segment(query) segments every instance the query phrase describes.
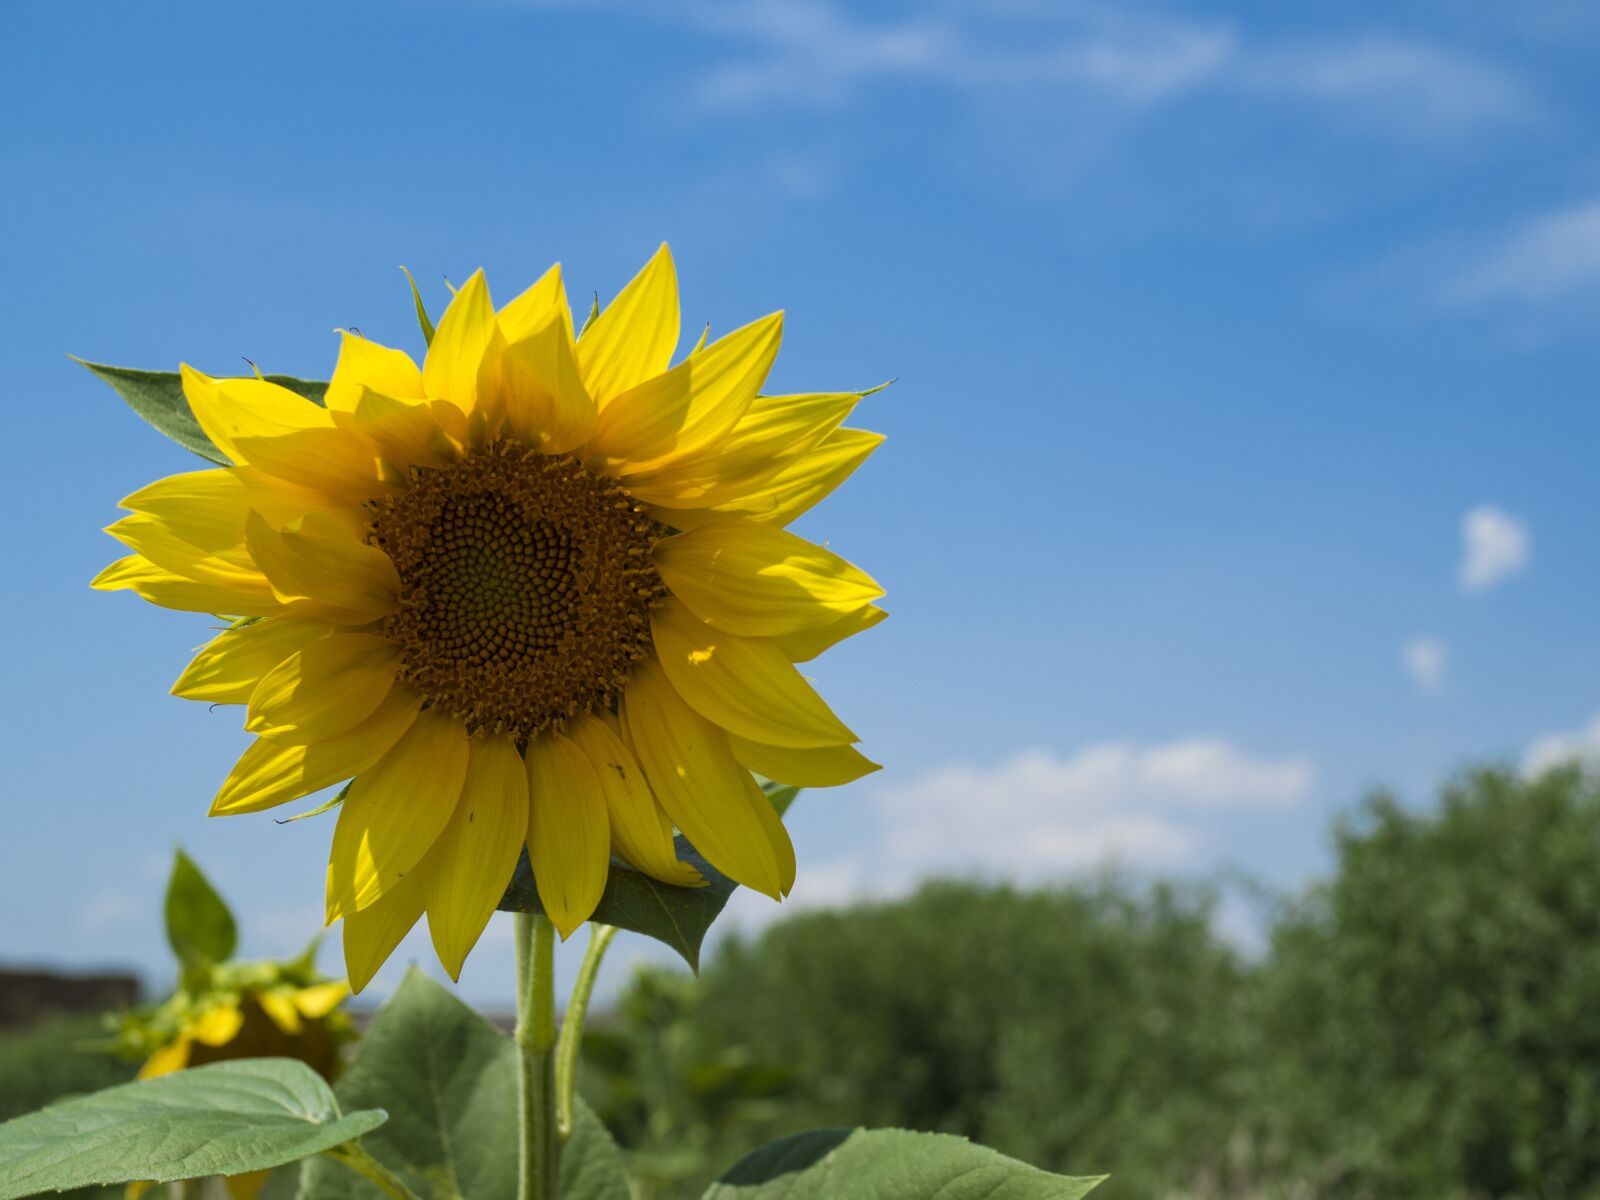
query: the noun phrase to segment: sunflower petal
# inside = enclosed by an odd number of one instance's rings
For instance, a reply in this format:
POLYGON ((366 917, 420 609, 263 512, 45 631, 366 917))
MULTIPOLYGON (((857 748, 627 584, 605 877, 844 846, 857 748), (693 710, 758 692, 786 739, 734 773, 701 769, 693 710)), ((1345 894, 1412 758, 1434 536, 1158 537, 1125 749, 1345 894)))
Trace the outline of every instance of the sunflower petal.
POLYGON ((834 553, 782 529, 741 520, 725 518, 659 541, 653 557, 662 580, 702 619, 732 634, 755 637, 781 636, 831 624, 883 595, 883 589, 861 570, 834 553))
POLYGON ((300 1012, 295 1004, 292 992, 286 989, 259 992, 256 997, 257 1001, 270 1020, 283 1032, 290 1035, 298 1034, 302 1030, 304 1025, 300 1012))
POLYGON ((728 742, 736 760, 751 771, 773 781, 798 787, 823 787, 844 785, 880 769, 880 765, 869 760, 851 744, 803 749, 778 747, 757 743, 729 733, 728 742))
POLYGON ((778 351, 784 315, 778 312, 751 323, 714 342, 679 365, 622 393, 602 407, 590 451, 598 459, 611 461, 622 476, 652 471, 707 449, 728 434, 742 418, 764 382, 778 351))
POLYGON ((623 694, 622 712, 626 734, 653 792, 670 818, 705 858, 730 878, 778 899, 783 893, 783 872, 778 851, 765 824, 756 818, 745 790, 749 775, 733 758, 723 733, 686 705, 659 666, 648 660, 638 665, 623 694))
POLYGON ((419 402, 425 398, 422 373, 413 360, 403 351, 387 347, 354 333, 341 330, 340 352, 325 397, 326 408, 333 413, 354 413, 364 390, 372 390, 404 401, 419 402))
POLYGON ((344 524, 319 513, 308 514, 281 530, 272 529, 260 514, 250 513, 246 523, 246 543, 279 600, 298 611, 347 624, 364 624, 381 618, 394 610, 401 585, 392 560, 382 551, 351 536, 344 524))
POLYGON ((235 439, 236 447, 254 467, 286 483, 318 492, 333 504, 353 505, 393 490, 379 475, 377 460, 370 446, 349 429, 329 426, 304 429, 272 436, 240 436, 235 439))
POLYGON ((814 691, 775 643, 764 639, 743 638, 718 631, 694 616, 681 601, 670 597, 652 609, 650 617, 657 658, 675 690, 701 715, 729 732, 766 744, 802 749, 853 742, 858 738, 814 691))
POLYGON ((455 295, 440 320, 426 356, 423 371, 424 388, 428 397, 448 401, 469 415, 478 407, 478 380, 485 353, 498 330, 488 287, 482 270, 477 270, 455 295))
POLYGON ((875 605, 869 605, 854 611, 838 620, 817 628, 780 636, 772 639, 792 662, 798 663, 810 661, 842 641, 875 626, 890 615, 885 610, 875 605))
POLYGON ((237 465, 249 460, 236 444, 237 439, 271 437, 314 428, 332 428, 333 421, 327 411, 289 389, 255 378, 212 378, 182 363, 180 367, 181 386, 192 413, 209 439, 237 465))
POLYGON ((138 1079, 149 1079, 172 1073, 187 1067, 192 1048, 192 1038, 181 1034, 177 1039, 153 1052, 140 1069, 138 1073, 138 1079))
POLYGON ((652 258, 594 321, 579 341, 577 356, 588 391, 602 408, 614 397, 667 370, 679 339, 680 321, 675 266, 668 246, 664 242, 652 258))
POLYGON ((269 590, 264 593, 252 588, 248 590, 192 580, 155 565, 141 555, 133 554, 114 561, 95 576, 89 586, 100 591, 130 590, 149 602, 169 609, 236 616, 268 616, 281 612, 284 606, 269 590))
MULTIPOLYGON (((178 538, 228 561, 252 566, 244 545, 244 528, 249 511, 256 510, 274 527, 279 527, 311 511, 330 510, 328 498, 310 490, 296 487, 250 467, 234 467, 184 473, 159 480, 122 499, 121 506, 157 519, 178 538)), ((360 533, 362 523, 353 511, 340 514, 355 535, 360 533)))
POLYGON ((361 910, 348 913, 343 920, 343 949, 349 985, 352 992, 360 993, 422 915, 424 908, 424 883, 426 868, 412 872, 395 883, 378 900, 361 910))
POLYGON ((797 861, 791 840, 780 816, 765 792, 747 772, 744 776, 746 799, 758 824, 762 827, 772 846, 779 865, 781 894, 786 897, 792 890, 797 874, 797 861))
POLYGON ((293 998, 295 1006, 304 1017, 313 1020, 321 1019, 336 1008, 350 993, 349 985, 344 981, 331 981, 300 988, 295 991, 293 998))
POLYGON ((558 315, 564 320, 569 339, 572 334, 572 317, 564 287, 561 264, 557 263, 551 266, 540 279, 500 310, 496 318, 507 343, 515 343, 545 325, 558 315))
POLYGON ((605 796, 594 766, 579 747, 560 733, 546 732, 530 740, 526 758, 529 806, 528 851, 540 900, 563 940, 589 919, 605 890, 609 867, 610 839, 605 796))
POLYGON ((369 389, 363 389, 356 403, 353 418, 356 433, 371 444, 382 459, 401 468, 414 466, 433 468, 448 466, 459 457, 459 452, 442 427, 434 407, 426 402, 412 403, 369 389))
POLYGON ((247 703, 260 680, 287 657, 332 632, 332 626, 324 622, 284 615, 225 630, 200 650, 172 687, 172 694, 183 698, 214 703, 247 703))
POLYGON ((261 811, 311 794, 358 775, 376 765, 415 722, 422 705, 422 697, 407 687, 397 685, 369 718, 343 735, 312 745, 291 745, 257 738, 238 760, 212 804, 210 815, 217 816, 261 811))
POLYGON ((355 778, 340 810, 328 871, 327 914, 329 922, 365 908, 401 881, 427 854, 449 821, 458 804, 469 758, 467 732, 458 720, 433 708, 423 713, 378 764, 355 778))
POLYGON ((146 514, 133 513, 108 526, 105 531, 158 566, 192 580, 238 591, 246 595, 259 595, 268 582, 242 550, 226 558, 213 554, 178 537, 169 526, 146 514))
POLYGON ((586 714, 571 724, 567 735, 584 753, 596 771, 604 793, 613 849, 619 856, 635 868, 663 882, 678 886, 701 886, 706 882, 695 868, 677 858, 671 824, 650 791, 634 754, 604 719, 586 714))
POLYGON ((568 317, 559 311, 540 326, 507 345, 500 355, 501 389, 511 427, 519 438, 548 454, 567 453, 588 441, 596 426, 596 408, 579 374, 568 317))
POLYGON ((379 635, 363 633, 333 633, 292 653, 262 677, 250 697, 245 729, 278 742, 310 744, 341 735, 373 714, 392 689, 404 656, 401 647, 379 635))
POLYGON ((453 979, 458 979, 464 960, 479 938, 504 893, 527 835, 529 815, 527 769, 511 738, 490 735, 471 742, 467 772, 458 808, 431 852, 424 897, 431 936, 439 958, 453 979))

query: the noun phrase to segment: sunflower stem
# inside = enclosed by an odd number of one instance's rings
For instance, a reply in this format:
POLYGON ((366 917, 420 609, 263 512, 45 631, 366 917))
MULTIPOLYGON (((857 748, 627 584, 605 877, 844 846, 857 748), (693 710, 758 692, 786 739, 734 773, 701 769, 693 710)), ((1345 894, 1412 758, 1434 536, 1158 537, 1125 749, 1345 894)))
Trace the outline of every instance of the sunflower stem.
POLYGON ((558 1133, 563 1143, 572 1136, 574 1101, 577 1067, 584 1023, 599 967, 608 947, 618 931, 616 927, 595 922, 590 924, 590 939, 568 1004, 563 1016, 556 1052, 556 1081, 558 1133))
POLYGON ((518 1170, 518 1200, 557 1200, 561 1141, 558 1136, 555 1079, 554 927, 543 914, 515 913, 517 988, 517 1021, 514 1037, 518 1050, 519 1165, 518 1170))
POLYGON ((418 1198, 401 1179, 368 1154, 359 1142, 351 1141, 324 1153, 334 1160, 342 1163, 371 1182, 390 1200, 418 1200, 418 1198))

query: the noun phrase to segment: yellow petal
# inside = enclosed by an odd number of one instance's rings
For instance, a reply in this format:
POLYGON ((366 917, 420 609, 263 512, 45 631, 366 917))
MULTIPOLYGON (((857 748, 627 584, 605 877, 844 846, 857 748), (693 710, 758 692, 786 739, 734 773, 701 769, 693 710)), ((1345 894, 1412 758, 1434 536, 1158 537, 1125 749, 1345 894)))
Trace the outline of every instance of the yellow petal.
POLYGON ((746 325, 705 348, 665 373, 639 384, 602 407, 590 451, 598 460, 613 462, 621 475, 653 471, 712 446, 729 433, 744 415, 767 376, 781 341, 783 313, 779 312, 746 325))
POLYGON ((458 979, 464 960, 481 935, 506 888, 527 835, 529 814, 527 769, 512 739, 501 736, 485 736, 471 741, 468 768, 458 808, 430 853, 425 902, 431 936, 441 962, 453 979, 458 979))
POLYGON ((773 848, 779 864, 781 892, 782 896, 787 896, 792 890, 797 875, 797 864, 792 842, 780 817, 766 793, 748 773, 744 777, 746 798, 757 822, 764 830, 773 848))
POLYGON ((755 397, 738 424, 718 443, 697 455, 653 472, 629 474, 628 487, 638 499, 671 507, 696 507, 735 501, 747 492, 764 490, 767 480, 786 464, 796 461, 834 431, 861 399, 859 393, 828 393, 755 397))
POLYGON ((302 614, 354 625, 370 623, 392 612, 398 601, 399 579, 389 555, 351 536, 345 526, 321 513, 309 514, 280 530, 273 530, 259 514, 251 513, 246 522, 246 543, 279 600, 302 614))
POLYGON ((277 742, 308 744, 339 736, 369 717, 388 696, 404 658, 401 647, 379 635, 364 633, 335 633, 296 650, 262 677, 249 699, 246 730, 277 742))
POLYGON ((258 992, 255 999, 271 1021, 284 1033, 292 1035, 299 1033, 303 1027, 303 1021, 291 991, 287 989, 258 992))
POLYGON ((424 857, 447 825, 458 804, 468 763, 468 738, 465 728, 453 717, 432 708, 422 714, 376 766, 357 775, 340 810, 332 846, 327 883, 327 915, 329 922, 368 906, 403 879, 424 857))
POLYGON ((782 529, 741 520, 725 518, 659 541, 653 554, 657 570, 668 587, 702 619, 732 634, 756 637, 780 636, 829 625, 878 599, 884 592, 869 576, 839 556, 782 529))
POLYGON ((182 388, 194 418, 211 441, 237 465, 250 461, 236 444, 237 439, 273 437, 301 430, 332 427, 333 422, 327 411, 293 391, 257 378, 211 378, 182 363, 180 368, 182 388))
POLYGON ((489 290, 482 270, 477 270, 461 287, 440 319, 426 356, 423 371, 424 388, 428 398, 447 400, 465 413, 471 414, 478 404, 478 379, 485 352, 496 332, 496 321, 489 290))
POLYGON ((192 1045, 191 1037, 181 1034, 176 1040, 154 1051, 138 1072, 138 1078, 143 1079, 153 1078, 184 1069, 188 1063, 192 1045))
POLYGON ((402 469, 409 467, 446 467, 461 457, 461 452, 445 431, 440 419, 441 411, 461 415, 455 406, 439 400, 414 404, 372 391, 364 391, 356 404, 354 427, 357 434, 370 442, 380 458, 402 469))
POLYGON ((792 522, 824 499, 850 476, 885 440, 882 434, 854 429, 839 429, 815 449, 784 465, 759 485, 748 488, 737 499, 716 505, 717 510, 744 516, 754 521, 781 526, 792 522))
POLYGON ((341 736, 309 746, 280 743, 257 738, 239 759, 216 797, 209 813, 214 816, 261 811, 311 794, 351 778, 375 766, 413 724, 421 707, 423 697, 409 688, 398 684, 368 719, 341 736))
POLYGON ((716 630, 693 615, 679 599, 668 598, 651 611, 650 617, 657 658, 676 691, 701 715, 729 732, 766 744, 802 749, 853 742, 857 740, 772 641, 739 637, 716 630))
POLYGON ((259 596, 265 588, 270 593, 265 579, 243 551, 231 560, 212 554, 176 536, 170 528, 156 518, 135 512, 108 526, 105 531, 159 567, 191 580, 237 591, 246 596, 259 596))
POLYGON ((577 357, 589 392, 602 408, 614 397, 667 370, 679 339, 680 325, 676 273, 669 247, 664 242, 648 263, 591 324, 580 340, 577 357))
POLYGON ((349 429, 328 427, 306 429, 268 437, 236 437, 235 445, 253 467, 290 484, 324 494, 332 504, 354 505, 394 489, 380 477, 376 456, 369 445, 349 429))
POLYGON ((172 688, 172 694, 188 699, 218 703, 246 703, 262 678, 286 658, 333 631, 328 623, 285 615, 267 619, 224 631, 204 647, 193 659, 172 688))
POLYGON ((767 779, 800 787, 822 787, 844 785, 881 768, 868 759, 850 744, 806 749, 783 748, 752 742, 730 732, 728 741, 735 759, 742 765, 767 779))
POLYGON ((792 662, 800 663, 814 659, 839 642, 875 626, 888 616, 887 612, 874 604, 858 609, 838 620, 817 628, 777 637, 772 639, 792 662))
MULTIPOLYGON (((244 546, 244 530, 248 512, 256 510, 276 528, 310 512, 329 509, 329 499, 311 490, 296 487, 248 466, 184 473, 156 481, 125 498, 121 506, 156 518, 181 540, 241 565, 253 565, 244 546)), ((359 535, 363 522, 353 510, 342 514, 352 532, 359 535)))
POLYGON ((508 343, 514 343, 543 326, 558 315, 564 320, 569 337, 572 333, 572 320, 563 281, 561 265, 557 263, 551 266, 539 280, 500 310, 497 317, 499 326, 508 343))
POLYGON ((617 855, 637 869, 661 881, 678 886, 702 886, 705 881, 695 868, 677 858, 671 823, 655 799, 632 752, 606 721, 596 715, 584 715, 569 725, 569 738, 581 749, 595 769, 604 793, 612 845, 617 855))
POLYGON ((555 313, 541 326, 506 346, 500 355, 500 385, 510 425, 519 438, 548 454, 566 453, 586 443, 595 431, 596 409, 579 373, 567 316, 562 312, 555 313))
POLYGON ((710 863, 736 881, 777 899, 783 892, 783 873, 779 853, 764 822, 757 818, 745 790, 750 776, 733 758, 723 733, 685 705, 658 664, 646 661, 636 667, 623 695, 622 712, 626 734, 655 796, 675 824, 710 863))
POLYGON ((416 870, 396 882, 381 898, 364 909, 346 914, 343 921, 343 949, 350 990, 360 993, 422 915, 425 870, 416 870))
POLYGON ((580 748, 560 733, 544 732, 530 740, 526 757, 529 802, 528 851, 540 900, 563 940, 589 919, 604 893, 609 869, 610 839, 605 795, 594 767, 580 748))
POLYGON ((295 1006, 304 1017, 313 1020, 321 1019, 337 1008, 350 993, 349 985, 344 981, 332 981, 296 989, 293 998, 295 1006))
POLYGON ((91 587, 102 591, 130 590, 148 602, 170 609, 235 616, 269 616, 281 611, 284 605, 269 591, 264 595, 255 590, 194 581, 157 566, 137 553, 117 560, 101 571, 91 582, 91 587))
POLYGON ((243 1014, 236 1003, 224 1002, 210 1007, 192 1024, 189 1031, 195 1040, 213 1047, 220 1047, 233 1040, 243 1025, 243 1014))
POLYGON ((407 353, 378 344, 350 331, 341 331, 340 353, 325 396, 326 407, 332 413, 355 412, 363 390, 368 389, 402 400, 417 402, 425 398, 421 371, 407 353))

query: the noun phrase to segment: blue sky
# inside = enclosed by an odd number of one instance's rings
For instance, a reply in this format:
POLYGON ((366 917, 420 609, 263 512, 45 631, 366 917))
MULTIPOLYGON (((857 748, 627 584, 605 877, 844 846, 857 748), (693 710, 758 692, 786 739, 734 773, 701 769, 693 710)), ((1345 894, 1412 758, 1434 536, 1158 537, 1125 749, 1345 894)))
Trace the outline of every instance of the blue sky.
MULTIPOLYGON (((1527 761, 1600 741, 1598 373, 1600 362, 1600 19, 1591 5, 939 2, 865 7, 822 2, 100 4, 13 0, 0 8, 0 123, 10 185, 0 195, 7 281, 0 298, 10 429, 5 751, 8 829, 0 845, 0 959, 167 970, 155 913, 168 854, 181 842, 210 869, 243 914, 247 952, 288 951, 316 928, 330 821, 205 820, 210 795, 244 742, 235 713, 172 700, 165 691, 206 624, 86 587, 116 548, 99 530, 138 484, 194 465, 63 355, 145 367, 328 373, 338 325, 416 347, 400 262, 412 267, 433 303, 480 264, 503 297, 560 259, 574 295, 612 294, 664 238, 678 259, 686 324, 725 330, 780 306, 789 313, 773 391, 898 384, 864 404, 859 422, 890 435, 880 454, 801 528, 867 566, 888 587, 892 621, 817 664, 819 683, 887 769, 857 786, 806 796, 791 817, 803 864, 796 905, 898 891, 930 869, 1043 879, 1102 862, 1201 876, 1227 863, 1290 887, 1325 867, 1328 820, 1378 783, 1425 804, 1438 780, 1471 760, 1527 761)), ((494 1004, 510 995, 507 938, 494 928, 461 983, 468 998, 494 1004)))

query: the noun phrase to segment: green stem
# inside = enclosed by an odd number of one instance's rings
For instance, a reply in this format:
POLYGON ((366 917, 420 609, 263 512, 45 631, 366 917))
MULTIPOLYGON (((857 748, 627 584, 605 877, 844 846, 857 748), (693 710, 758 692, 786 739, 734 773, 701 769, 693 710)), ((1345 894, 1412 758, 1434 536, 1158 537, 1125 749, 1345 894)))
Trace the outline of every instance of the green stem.
POLYGON ((556 1053, 555 1070, 558 1132, 563 1142, 572 1135, 575 1084, 583 1027, 599 967, 607 949, 618 931, 616 927, 592 922, 589 943, 562 1022, 556 1053))
POLYGON ((517 1022, 514 1037, 518 1050, 519 1147, 518 1200, 557 1200, 561 1141, 557 1135, 554 1060, 555 1041, 554 960, 555 931, 549 919, 540 914, 515 913, 517 988, 517 1022))
POLYGON ((343 1144, 325 1153, 336 1161, 341 1162, 371 1182, 391 1200, 418 1200, 418 1198, 400 1178, 391 1172, 364 1150, 358 1142, 351 1141, 343 1144))

